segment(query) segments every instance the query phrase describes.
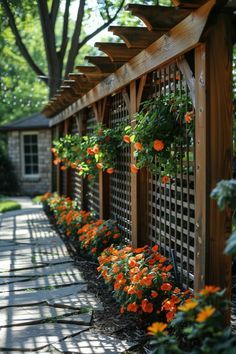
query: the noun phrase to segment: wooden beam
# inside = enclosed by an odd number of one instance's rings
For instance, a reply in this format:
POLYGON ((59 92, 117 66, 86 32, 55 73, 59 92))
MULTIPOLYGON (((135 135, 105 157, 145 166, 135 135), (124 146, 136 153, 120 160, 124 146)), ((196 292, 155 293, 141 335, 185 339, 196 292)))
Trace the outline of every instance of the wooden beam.
POLYGON ((103 73, 112 73, 122 66, 125 63, 123 62, 112 62, 109 57, 103 56, 86 56, 85 59, 95 66, 103 73))
POLYGON ((148 47, 127 63, 121 67, 114 73, 109 76, 80 99, 51 120, 50 125, 54 125, 72 115, 76 112, 88 106, 104 97, 113 93, 128 85, 132 81, 154 70, 158 67, 183 54, 196 46, 198 43, 207 21, 209 13, 215 4, 215 0, 209 0, 205 5, 195 11, 172 29, 168 34, 163 36, 148 47))
POLYGON ((97 67, 93 66, 77 66, 76 68, 79 72, 84 74, 88 79, 95 78, 95 79, 100 81, 105 78, 110 74, 108 73, 102 73, 97 67))
POLYGON ((180 22, 189 15, 191 11, 187 9, 176 9, 175 7, 155 6, 151 6, 135 4, 129 4, 124 8, 129 11, 130 11, 133 16, 136 16, 141 19, 150 31, 157 30, 163 30, 168 31, 180 22))
POLYGON ((136 56, 140 51, 140 49, 138 48, 127 48, 126 44, 124 43, 110 43, 96 42, 95 45, 98 49, 108 55, 112 62, 125 62, 129 61, 132 57, 136 56))
POLYGON ((149 31, 147 28, 143 27, 131 27, 115 26, 111 26, 107 29, 112 32, 114 33, 112 34, 119 36, 125 43, 128 48, 138 48, 143 49, 155 41, 163 35, 164 35, 166 31, 161 30, 157 31, 149 31))

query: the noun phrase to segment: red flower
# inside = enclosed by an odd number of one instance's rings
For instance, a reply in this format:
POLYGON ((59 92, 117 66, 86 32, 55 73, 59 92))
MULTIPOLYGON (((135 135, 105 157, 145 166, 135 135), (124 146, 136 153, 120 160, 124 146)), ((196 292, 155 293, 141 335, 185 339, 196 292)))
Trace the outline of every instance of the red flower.
POLYGON ((153 311, 153 307, 152 303, 148 302, 147 298, 146 300, 145 298, 142 302, 142 304, 141 304, 143 312, 148 313, 152 313, 153 311))

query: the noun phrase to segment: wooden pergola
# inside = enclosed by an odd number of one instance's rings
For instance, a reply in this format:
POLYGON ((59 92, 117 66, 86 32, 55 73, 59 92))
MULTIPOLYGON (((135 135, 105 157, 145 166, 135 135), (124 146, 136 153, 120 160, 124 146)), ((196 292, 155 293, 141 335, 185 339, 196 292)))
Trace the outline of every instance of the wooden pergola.
MULTIPOLYGON (((82 134, 90 117, 87 110, 92 110, 97 122, 108 124, 112 116, 112 100, 119 92, 131 118, 137 112, 152 83, 151 74, 158 71, 156 84, 164 92, 166 87, 175 86, 176 79, 171 68, 175 66, 186 84, 187 89, 195 107, 194 184, 193 215, 183 211, 190 207, 190 184, 177 186, 180 190, 180 211, 186 219, 186 223, 192 227, 187 226, 186 237, 180 235, 180 264, 188 272, 189 266, 184 266, 193 251, 192 261, 194 272, 194 289, 197 290, 206 284, 214 284, 229 289, 231 282, 231 260, 223 254, 226 239, 230 233, 231 217, 229 212, 219 212, 215 201, 210 200, 210 193, 219 180, 232 178, 232 134, 233 112, 232 85, 232 52, 235 41, 235 2, 218 0, 179 1, 173 0, 173 7, 151 6, 131 4, 126 8, 131 14, 140 18, 146 27, 131 27, 111 26, 109 30, 122 39, 123 43, 95 43, 106 56, 91 56, 84 58, 91 64, 87 66, 76 66, 77 72, 69 75, 56 94, 45 107, 43 112, 49 119, 55 138, 72 131, 72 119, 75 124, 77 131, 82 134), (184 206, 184 187, 187 191, 187 207, 184 206), (164 85, 162 81, 162 73, 164 73, 164 85), (192 237, 193 246, 188 241, 192 237), (186 242, 186 254, 182 252, 185 248, 186 242)), ((147 237, 150 217, 149 206, 150 185, 155 183, 145 170, 138 174, 130 174, 130 212, 131 238, 134 246, 156 240, 147 237)), ((100 172, 98 184, 99 213, 101 218, 109 218, 113 186, 108 175, 100 172)), ((73 195, 70 172, 62 173, 57 166, 55 173, 55 190, 73 195), (62 177, 65 181, 66 187, 62 190, 62 177)), ((160 184, 157 189, 164 194, 164 202, 170 206, 171 187, 167 193, 160 184)), ((171 232, 171 211, 165 219, 165 235, 171 232)), ((84 201, 88 182, 81 182, 80 197, 84 201)), ((176 228, 180 228, 180 234, 185 227, 176 223, 176 228)), ((135 163, 132 149, 130 155, 131 163, 135 163)), ((170 245, 172 235, 167 235, 170 245)))

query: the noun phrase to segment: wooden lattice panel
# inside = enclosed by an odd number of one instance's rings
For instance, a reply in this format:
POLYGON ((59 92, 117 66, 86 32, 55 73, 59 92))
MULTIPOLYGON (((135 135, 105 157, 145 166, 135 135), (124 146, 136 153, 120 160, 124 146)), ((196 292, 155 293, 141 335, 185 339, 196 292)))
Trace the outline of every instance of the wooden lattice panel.
MULTIPOLYGON (((193 288, 194 276, 194 259, 195 229, 194 178, 195 167, 194 154, 194 136, 187 139, 183 146, 175 146, 175 149, 182 150, 184 156, 178 168, 178 172, 172 179, 170 184, 163 184, 160 177, 149 174, 148 182, 149 186, 148 199, 148 231, 150 240, 154 243, 159 244, 161 252, 166 256, 176 260, 180 285, 193 288)), ((188 94, 188 89, 182 75, 175 66, 169 66, 155 73, 151 96, 157 96, 166 94, 173 92, 180 94, 184 92, 188 94)))
MULTIPOLYGON (((99 207, 99 186, 98 177, 96 177, 96 179, 92 181, 93 182, 88 181, 87 186, 87 191, 86 195, 87 199, 87 205, 89 210, 93 210, 99 215, 100 208, 99 207)), ((96 125, 97 124, 95 116, 92 108, 89 108, 88 113, 88 118, 86 122, 86 134, 89 134, 93 132, 96 125)))
MULTIPOLYGON (((57 189, 57 171, 58 167, 56 165, 52 164, 52 192, 55 192, 57 189)), ((57 139, 56 134, 56 129, 58 128, 54 127, 52 129, 52 141, 56 139, 57 139)))
MULTIPOLYGON (((82 178, 83 177, 79 176, 78 171, 74 169, 71 169, 70 171, 71 177, 70 175, 71 181, 71 196, 72 198, 77 200, 79 209, 80 208, 82 208, 82 192, 83 194, 82 178)), ((75 116, 72 120, 71 130, 71 134, 74 135, 79 134, 79 133, 75 116)))
MULTIPOLYGON (((119 154, 116 167, 116 172, 110 176, 110 217, 117 221, 118 226, 123 235, 126 240, 131 240, 131 180, 130 165, 131 161, 130 148, 128 145, 127 148, 123 150, 123 152, 119 154)), ((109 114, 109 123, 110 127, 115 127, 117 124, 127 122, 129 125, 129 115, 122 93, 118 93, 112 97, 110 109, 109 114)))

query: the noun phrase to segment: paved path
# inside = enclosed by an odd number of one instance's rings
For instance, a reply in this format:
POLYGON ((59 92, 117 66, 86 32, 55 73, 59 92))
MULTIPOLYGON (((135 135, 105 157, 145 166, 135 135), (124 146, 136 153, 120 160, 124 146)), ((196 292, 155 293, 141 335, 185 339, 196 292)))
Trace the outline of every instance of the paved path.
POLYGON ((111 337, 93 333, 92 324, 92 316, 94 311, 103 311, 102 305, 94 295, 87 292, 87 285, 67 251, 65 246, 57 234, 51 227, 41 207, 37 205, 33 205, 29 198, 14 198, 22 204, 22 210, 11 212, 0 215, 0 353, 7 353, 11 354, 26 353, 32 351, 36 353, 78 353, 83 354, 122 353, 131 345, 111 337))

